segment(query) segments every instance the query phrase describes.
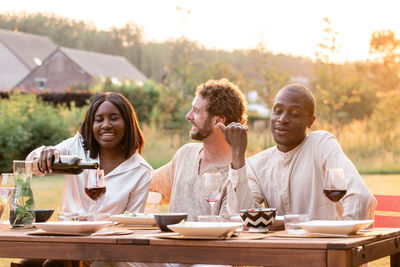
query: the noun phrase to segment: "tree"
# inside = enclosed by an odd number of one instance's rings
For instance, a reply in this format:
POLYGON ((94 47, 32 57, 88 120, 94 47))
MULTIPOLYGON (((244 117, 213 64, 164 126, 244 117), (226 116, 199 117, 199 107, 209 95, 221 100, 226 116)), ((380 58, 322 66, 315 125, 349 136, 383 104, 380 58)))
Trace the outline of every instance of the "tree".
POLYGON ((290 75, 281 68, 279 66, 274 60, 272 56, 267 52, 266 46, 262 43, 260 43, 255 50, 252 51, 252 57, 255 63, 255 70, 259 73, 261 80, 257 82, 256 81, 254 86, 261 98, 263 103, 267 104, 267 107, 272 108, 274 98, 279 89, 287 85, 290 81, 290 75))
POLYGON ((319 117, 327 122, 335 128, 340 129, 344 124, 349 123, 355 119, 360 119, 371 114, 376 100, 374 88, 369 84, 365 77, 365 68, 360 64, 352 64, 348 63, 342 64, 338 64, 334 63, 333 58, 340 52, 340 46, 336 43, 337 34, 334 30, 328 18, 323 19, 327 25, 324 31, 325 35, 322 43, 318 44, 319 49, 316 53, 317 61, 314 66, 314 70, 315 78, 312 82, 317 100, 317 110, 319 117))
POLYGON ((152 115, 153 110, 158 103, 160 98, 160 85, 157 84, 151 81, 147 81, 142 85, 138 84, 133 81, 119 85, 112 83, 110 79, 107 79, 104 83, 96 85, 91 88, 92 91, 114 92, 118 92, 125 96, 133 106, 136 113, 138 117, 139 123, 150 123, 152 115))
POLYGON ((384 150, 389 151, 393 151, 400 148, 400 128, 395 126, 400 125, 400 95, 397 91, 392 91, 385 95, 381 100, 375 109, 371 117, 373 128, 382 141, 384 150))
POLYGON ((399 89, 400 81, 399 73, 400 71, 400 40, 395 38, 394 32, 390 30, 385 30, 372 33, 370 43, 370 54, 376 58, 370 63, 369 77, 372 83, 376 85, 379 92, 389 92, 392 90, 399 89))

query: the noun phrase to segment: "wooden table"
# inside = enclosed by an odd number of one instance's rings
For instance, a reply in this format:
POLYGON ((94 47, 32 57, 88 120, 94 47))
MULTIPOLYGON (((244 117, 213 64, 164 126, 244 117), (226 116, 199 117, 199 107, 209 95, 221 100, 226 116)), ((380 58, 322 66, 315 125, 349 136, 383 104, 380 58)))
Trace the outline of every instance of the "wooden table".
POLYGON ((11 258, 37 258, 79 260, 120 261, 153 262, 168 262, 218 264, 248 265, 285 266, 355 266, 390 255, 391 255, 392 266, 400 266, 400 229, 385 229, 382 235, 378 236, 347 238, 297 238, 269 237, 257 240, 177 240, 146 237, 147 235, 158 232, 157 230, 136 230, 134 234, 117 236, 42 236, 26 235, 27 229, 0 229, 0 257, 11 258))

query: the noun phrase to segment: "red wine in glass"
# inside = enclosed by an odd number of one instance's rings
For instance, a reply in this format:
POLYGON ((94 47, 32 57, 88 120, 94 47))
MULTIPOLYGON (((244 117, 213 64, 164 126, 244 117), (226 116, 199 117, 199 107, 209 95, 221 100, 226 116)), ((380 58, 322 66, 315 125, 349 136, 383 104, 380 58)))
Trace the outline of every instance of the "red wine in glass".
POLYGON ((337 190, 333 189, 333 190, 324 189, 323 192, 328 199, 334 202, 336 202, 338 201, 346 194, 347 190, 337 190))
POLYGON ((94 170, 87 170, 87 179, 85 187, 85 192, 91 199, 95 201, 95 204, 91 210, 90 214, 95 215, 97 212, 97 202, 106 192, 106 186, 104 174, 104 170, 96 169, 94 170))
POLYGON ((104 195, 106 191, 106 187, 97 187, 89 188, 85 187, 85 192, 89 197, 95 201, 104 195))
POLYGON ((340 214, 335 214, 337 213, 336 208, 336 203, 345 196, 346 192, 347 192, 346 179, 345 177, 343 168, 327 168, 326 171, 326 176, 324 177, 323 188, 323 192, 328 199, 333 202, 333 217, 335 220, 338 216, 340 220, 341 219, 342 219, 340 214))

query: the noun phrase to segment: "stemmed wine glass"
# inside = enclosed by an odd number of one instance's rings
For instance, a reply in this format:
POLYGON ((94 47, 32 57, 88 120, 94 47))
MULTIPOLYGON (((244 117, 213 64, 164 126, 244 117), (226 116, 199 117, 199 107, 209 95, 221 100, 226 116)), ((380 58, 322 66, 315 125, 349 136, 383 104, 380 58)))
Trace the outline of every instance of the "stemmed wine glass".
POLYGON ((88 170, 88 173, 85 187, 85 191, 88 196, 93 200, 95 201, 95 205, 90 213, 93 217, 94 219, 96 212, 97 214, 97 205, 98 201, 106 192, 106 185, 104 175, 104 170, 98 169, 94 169, 96 170, 88 170))
POLYGON ((346 179, 344 173, 343 168, 327 168, 326 172, 326 176, 324 182, 323 192, 327 198, 333 202, 334 206, 334 219, 336 219, 336 212, 337 214, 336 207, 336 203, 345 196, 345 195, 347 191, 346 183, 346 179))
POLYGON ((223 187, 223 178, 221 174, 222 173, 216 172, 214 173, 204 173, 201 175, 202 183, 201 189, 202 195, 209 203, 211 208, 211 218, 216 218, 214 209, 215 203, 221 199, 223 187))

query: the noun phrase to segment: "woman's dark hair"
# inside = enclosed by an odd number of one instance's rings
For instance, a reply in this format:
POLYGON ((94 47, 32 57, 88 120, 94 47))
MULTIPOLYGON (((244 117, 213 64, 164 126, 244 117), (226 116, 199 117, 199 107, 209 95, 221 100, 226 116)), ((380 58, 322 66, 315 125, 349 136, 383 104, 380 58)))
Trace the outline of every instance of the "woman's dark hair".
POLYGON ((142 154, 145 142, 135 111, 130 103, 122 94, 114 92, 100 93, 95 97, 91 103, 83 121, 79 129, 79 132, 84 140, 84 146, 85 150, 90 150, 90 158, 96 158, 99 152, 100 147, 93 134, 93 126, 95 113, 100 105, 107 100, 114 105, 120 112, 125 126, 125 133, 122 141, 122 149, 126 159, 128 158, 137 151, 140 154, 142 154))

